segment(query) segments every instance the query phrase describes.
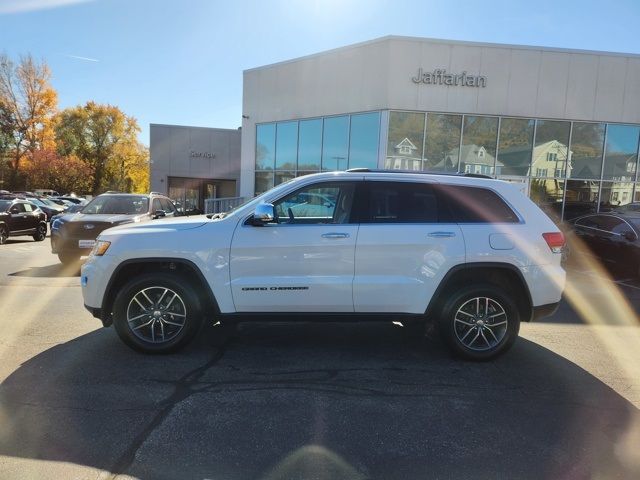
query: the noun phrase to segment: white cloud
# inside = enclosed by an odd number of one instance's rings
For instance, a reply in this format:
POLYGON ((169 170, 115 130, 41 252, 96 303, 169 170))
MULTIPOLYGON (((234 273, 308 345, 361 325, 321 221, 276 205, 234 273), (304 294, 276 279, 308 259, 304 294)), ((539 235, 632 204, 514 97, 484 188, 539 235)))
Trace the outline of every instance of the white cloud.
POLYGON ((94 0, 0 0, 0 14, 8 14, 29 12, 39 10, 51 9, 61 7, 82 3, 85 3, 94 0))

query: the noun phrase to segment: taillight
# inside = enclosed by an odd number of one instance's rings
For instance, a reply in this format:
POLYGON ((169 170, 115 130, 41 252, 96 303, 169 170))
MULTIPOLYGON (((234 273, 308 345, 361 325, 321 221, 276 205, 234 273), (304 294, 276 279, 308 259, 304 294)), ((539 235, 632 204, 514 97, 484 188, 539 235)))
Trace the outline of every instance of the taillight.
POLYGON ((562 248, 565 244, 565 238, 562 232, 549 232, 547 233, 543 233, 542 235, 549 247, 553 253, 562 253, 562 248))

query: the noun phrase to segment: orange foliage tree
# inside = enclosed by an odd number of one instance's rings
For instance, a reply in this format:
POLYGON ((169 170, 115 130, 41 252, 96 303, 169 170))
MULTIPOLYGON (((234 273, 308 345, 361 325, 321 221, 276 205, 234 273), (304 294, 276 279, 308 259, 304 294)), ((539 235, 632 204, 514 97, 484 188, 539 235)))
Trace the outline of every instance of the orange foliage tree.
POLYGON ((10 153, 11 174, 9 182, 9 187, 14 189, 18 187, 20 168, 24 159, 40 149, 54 148, 54 137, 52 121, 57 107, 57 94, 50 83, 51 73, 48 66, 44 61, 40 62, 35 61, 31 55, 21 57, 18 63, 13 62, 6 54, 0 54, 0 130, 10 132, 7 148, 10 153))

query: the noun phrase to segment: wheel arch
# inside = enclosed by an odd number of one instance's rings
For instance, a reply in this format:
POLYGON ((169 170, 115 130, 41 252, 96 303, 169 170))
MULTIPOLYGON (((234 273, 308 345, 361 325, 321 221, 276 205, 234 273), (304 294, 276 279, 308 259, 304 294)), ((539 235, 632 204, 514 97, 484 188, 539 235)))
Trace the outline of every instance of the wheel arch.
POLYGON ((478 262, 454 266, 445 275, 430 301, 425 312, 425 317, 430 318, 439 313, 450 294, 464 286, 475 283, 488 283, 503 289, 514 297, 521 321, 530 321, 533 314, 533 304, 529 289, 522 273, 517 267, 509 263, 491 262, 478 262))
POLYGON ((217 301, 209 284, 199 268, 194 262, 181 258, 138 258, 124 261, 117 266, 107 284, 101 308, 101 319, 104 326, 110 326, 113 321, 112 317, 114 302, 118 290, 116 286, 121 285, 134 276, 146 273, 161 272, 179 275, 194 288, 198 297, 201 301, 205 313, 219 314, 220 310, 217 301))

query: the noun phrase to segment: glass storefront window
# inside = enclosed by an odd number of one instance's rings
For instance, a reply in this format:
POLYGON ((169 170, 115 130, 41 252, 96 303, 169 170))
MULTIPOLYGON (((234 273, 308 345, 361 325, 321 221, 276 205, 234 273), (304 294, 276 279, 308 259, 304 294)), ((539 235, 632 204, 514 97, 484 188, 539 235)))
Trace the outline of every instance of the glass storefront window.
POLYGON ((610 211, 618 207, 632 202, 633 194, 633 183, 629 182, 602 182, 599 204, 599 212, 605 212, 610 211))
POLYGON ((553 220, 557 223, 561 220, 563 199, 565 186, 565 181, 557 179, 537 179, 533 178, 530 183, 530 198, 535 203, 553 220))
POLYGON ((312 119, 299 121, 298 165, 297 166, 298 170, 319 171, 320 169, 322 148, 322 119, 312 119))
POLYGON ((275 148, 276 128, 275 124, 264 124, 257 126, 256 135, 256 170, 267 170, 275 168, 275 148))
POLYGON ((502 118, 500 124, 499 145, 498 150, 497 163, 502 169, 497 173, 500 175, 515 175, 524 176, 528 175, 530 166, 533 146, 534 120, 530 119, 506 118, 502 118))
POLYGON ((274 187, 274 175, 273 171, 255 171, 255 182, 254 187, 255 195, 258 195, 274 187))
POLYGON ((387 149, 385 161, 385 169, 422 170, 423 147, 425 120, 425 113, 400 112, 392 111, 389 114, 389 123, 387 149))
MULTIPOLYGON (((460 164, 459 171, 467 173, 487 175, 493 176, 496 151, 498 117, 468 116, 464 116, 464 123, 462 145, 460 156, 460 164)), ((501 174, 501 164, 496 164, 497 174, 501 174)))
POLYGON ((588 213, 595 213, 597 210, 597 202, 599 186, 600 181, 584 180, 567 180, 567 189, 563 219, 566 221, 588 213))
POLYGON ((425 148, 424 170, 439 172, 456 172, 458 168, 458 164, 462 116, 460 115, 436 114, 428 113, 427 118, 425 148))
POLYGON ((572 132, 570 148, 570 178, 599 179, 601 175, 605 128, 605 124, 593 123, 574 122, 572 132))
POLYGON ((322 170, 346 170, 348 163, 349 131, 349 116, 341 116, 339 117, 329 117, 324 119, 323 138, 322 170))
POLYGON ((275 174, 275 186, 290 180, 296 177, 295 172, 296 171, 276 171, 275 174))
POLYGON ((297 163, 298 137, 298 122, 282 122, 277 124, 276 133, 276 149, 275 168, 281 170, 295 170, 297 163))
POLYGON ((640 127, 631 125, 623 125, 609 124, 606 131, 605 163, 603 173, 603 179, 608 180, 635 180, 637 164, 638 144, 640 133, 640 127))
POLYGON ((351 120, 348 168, 355 168, 361 167, 375 169, 378 163, 379 134, 380 130, 380 114, 377 112, 364 114, 352 115, 351 120))
POLYGON ((564 178, 567 164, 569 137, 571 129, 571 122, 565 122, 545 120, 538 120, 536 125, 535 136, 535 143, 531 168, 531 176, 536 177, 545 177, 564 178))

